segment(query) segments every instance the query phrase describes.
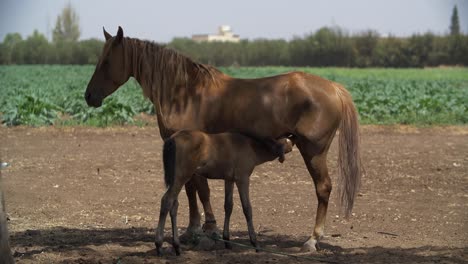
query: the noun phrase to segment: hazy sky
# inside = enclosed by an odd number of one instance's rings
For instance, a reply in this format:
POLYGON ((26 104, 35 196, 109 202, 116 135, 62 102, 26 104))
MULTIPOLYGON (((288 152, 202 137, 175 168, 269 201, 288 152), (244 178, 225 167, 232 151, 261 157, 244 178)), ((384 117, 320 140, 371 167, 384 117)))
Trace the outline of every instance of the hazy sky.
POLYGON ((276 1, 260 0, 233 0, 229 1, 213 0, 184 1, 178 0, 154 1, 83 0, 0 0, 0 41, 9 32, 20 32, 24 39, 36 29, 50 37, 57 16, 65 5, 70 2, 80 17, 81 39, 96 38, 102 39, 102 25, 114 35, 118 25, 123 27, 125 35, 162 42, 168 42, 174 37, 189 37, 193 34, 215 33, 219 25, 230 25, 235 33, 242 38, 283 38, 290 39, 295 36, 303 36, 325 26, 339 26, 351 33, 359 32, 368 29, 373 29, 384 35, 390 34, 400 36, 407 36, 413 33, 424 33, 428 31, 438 34, 444 34, 448 32, 452 7, 457 4, 462 32, 468 33, 468 0, 329 0, 325 1, 303 0, 276 1))

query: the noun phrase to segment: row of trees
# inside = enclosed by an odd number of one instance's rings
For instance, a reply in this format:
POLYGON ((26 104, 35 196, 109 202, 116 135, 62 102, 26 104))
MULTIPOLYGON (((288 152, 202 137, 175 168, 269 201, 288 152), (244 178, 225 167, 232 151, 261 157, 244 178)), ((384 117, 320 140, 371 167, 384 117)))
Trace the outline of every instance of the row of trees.
POLYGON ((418 67, 444 65, 468 65, 468 36, 464 35, 437 36, 433 34, 414 35, 408 38, 387 37, 381 38, 376 32, 370 31, 351 36, 338 28, 322 28, 316 32, 303 38, 296 38, 290 41, 276 40, 241 41, 240 43, 196 43, 188 39, 174 39, 168 45, 189 55, 195 59, 212 64, 225 66, 234 64, 254 66, 273 65, 298 66, 329 66, 352 67, 418 67))
MULTIPOLYGON (((374 31, 367 31, 359 34, 351 35, 339 28, 323 28, 302 38, 297 37, 290 41, 261 39, 250 41, 245 39, 239 43, 232 43, 210 42, 198 43, 186 38, 175 38, 167 45, 188 55, 198 61, 219 66, 241 65, 246 66, 280 65, 287 66, 329 66, 352 67, 419 67, 445 65, 461 65, 468 66, 468 36, 460 33, 460 29, 457 8, 454 6, 450 26, 450 34, 446 36, 438 36, 431 33, 417 34, 407 38, 389 37, 381 37, 374 31)), ((96 64, 104 42, 96 39, 78 41, 80 33, 77 15, 69 3, 57 19, 51 43, 44 35, 36 31, 24 40, 19 33, 8 34, 0 45, 0 64, 96 64)))
POLYGON ((0 44, 0 64, 95 64, 101 51, 104 42, 94 39, 79 41, 65 41, 49 42, 45 36, 37 31, 33 31, 35 32, 24 40, 19 33, 6 34, 3 43, 0 44))
MULTIPOLYGON (((256 40, 252 41, 244 40, 239 43, 196 43, 189 39, 177 38, 167 44, 198 61, 219 66, 239 65, 246 66, 281 65, 288 66, 330 66, 353 67, 418 67, 444 65, 463 65, 468 66, 468 36, 459 34, 446 36, 438 36, 428 33, 421 35, 414 35, 408 38, 382 37, 372 31, 350 36, 338 28, 322 28, 313 34, 300 38, 296 38, 290 41, 280 40, 256 40)), ((0 45, 0 64, 95 64, 103 46, 103 41, 94 39, 79 41, 62 40, 49 42, 43 34, 36 31, 24 40, 18 33, 7 35, 0 45)))
POLYGON ((74 10, 70 3, 65 7, 57 18, 55 26, 53 30, 52 42, 49 42, 45 36, 36 30, 29 36, 25 39, 18 33, 7 34, 0 46, 0 64, 95 64, 101 51, 103 45, 102 41, 94 39, 79 41, 80 33, 78 16, 74 10))

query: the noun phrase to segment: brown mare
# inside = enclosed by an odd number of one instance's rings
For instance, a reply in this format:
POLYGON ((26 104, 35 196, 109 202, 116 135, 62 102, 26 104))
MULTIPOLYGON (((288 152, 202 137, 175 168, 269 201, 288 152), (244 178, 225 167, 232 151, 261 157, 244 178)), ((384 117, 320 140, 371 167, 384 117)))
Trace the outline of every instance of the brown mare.
MULTIPOLYGON (((164 141, 163 151, 164 177, 167 190, 161 200, 161 207, 158 225, 156 232, 156 246, 158 255, 162 255, 162 248, 164 229, 167 215, 170 211, 173 237, 173 245, 176 255, 180 255, 180 245, 177 233, 177 222, 178 196, 183 186, 193 177, 204 177, 210 179, 225 179, 225 218, 223 236, 224 240, 229 241, 229 226, 233 205, 233 187, 235 182, 238 189, 244 214, 247 222, 249 236, 252 245, 257 249, 257 242, 252 219, 252 210, 249 195, 249 182, 250 176, 256 166, 278 158, 280 162, 284 162, 284 154, 292 151, 292 142, 287 139, 281 139, 277 141, 269 139, 261 139, 254 136, 237 133, 229 133, 209 134, 199 131, 180 130, 164 141)), ((231 248, 230 243, 225 243, 226 248, 231 248)))
MULTIPOLYGON (((323 235, 328 202, 332 186, 326 162, 328 150, 338 128, 340 127, 338 164, 339 174, 339 195, 346 217, 350 214, 360 182, 361 173, 360 169, 358 115, 349 92, 340 84, 304 72, 293 72, 270 77, 255 79, 238 79, 228 76, 211 66, 198 63, 172 50, 151 42, 132 38, 124 37, 122 28, 118 28, 117 36, 112 36, 104 30, 106 42, 84 96, 89 106, 100 107, 103 99, 111 94, 127 81, 130 77, 134 77, 141 85, 144 95, 150 99, 155 107, 161 136, 164 140, 179 130, 199 130, 210 133, 217 133, 229 131, 239 131, 256 135, 263 138, 278 138, 282 136, 292 134, 315 185, 318 204, 314 229, 310 238, 304 245, 304 249, 315 250, 318 239, 323 235)), ((210 192, 206 178, 194 177, 185 186, 189 201, 190 217, 188 233, 200 228, 200 215, 198 211, 196 197, 197 191, 205 211, 205 223, 215 223, 209 199, 210 192)), ((217 224, 210 224, 207 228, 215 228, 217 224)))

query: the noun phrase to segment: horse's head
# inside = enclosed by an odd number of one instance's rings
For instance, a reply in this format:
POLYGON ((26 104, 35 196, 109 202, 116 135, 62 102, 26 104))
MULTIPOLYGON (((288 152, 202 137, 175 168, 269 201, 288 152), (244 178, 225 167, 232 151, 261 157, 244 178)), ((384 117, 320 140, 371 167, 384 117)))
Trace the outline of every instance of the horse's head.
POLYGON ((94 73, 89 82, 84 96, 86 101, 89 106, 97 107, 101 106, 104 98, 111 94, 127 81, 130 76, 130 70, 126 68, 124 54, 123 42, 124 40, 123 31, 120 26, 118 29, 117 35, 113 37, 103 28, 104 34, 106 41, 101 55, 95 69, 94 73))

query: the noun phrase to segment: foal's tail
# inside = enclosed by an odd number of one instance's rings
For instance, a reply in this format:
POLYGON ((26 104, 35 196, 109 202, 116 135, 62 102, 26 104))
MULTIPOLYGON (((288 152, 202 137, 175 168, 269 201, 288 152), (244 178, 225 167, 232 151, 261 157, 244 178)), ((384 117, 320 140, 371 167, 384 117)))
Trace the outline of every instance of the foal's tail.
POLYGON ((172 138, 168 138, 170 139, 165 140, 163 148, 163 157, 164 175, 164 179, 166 187, 168 188, 172 186, 174 182, 175 177, 176 157, 176 143, 174 139, 172 138))
POLYGON ((348 217, 351 213, 356 195, 359 189, 361 180, 361 168, 359 128, 358 114, 353 102, 350 93, 345 88, 338 84, 338 93, 342 102, 342 118, 340 126, 339 143, 338 168, 340 177, 338 186, 341 205, 344 209, 345 217, 348 217))

